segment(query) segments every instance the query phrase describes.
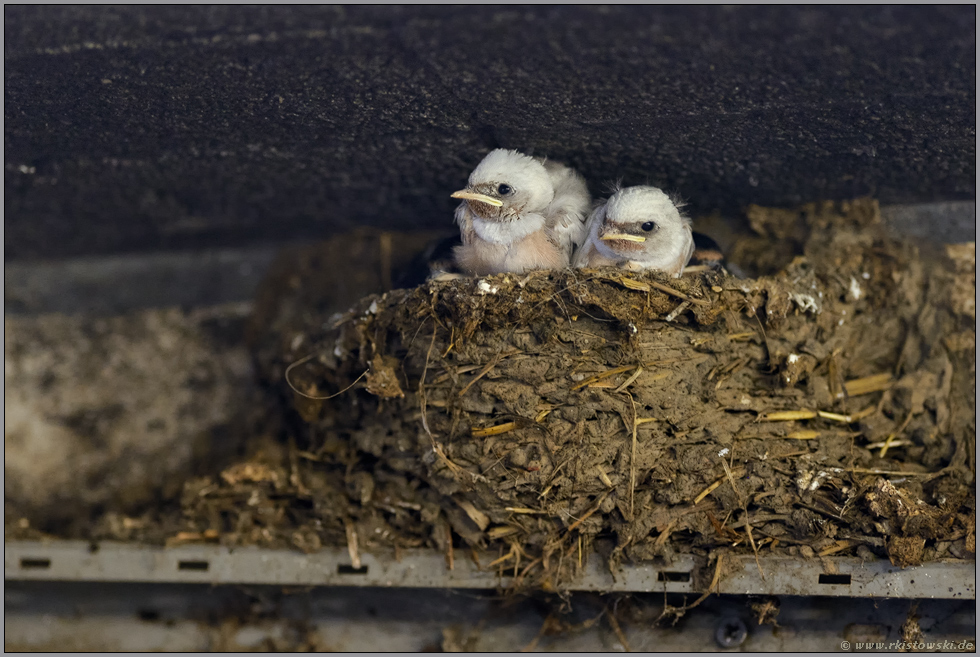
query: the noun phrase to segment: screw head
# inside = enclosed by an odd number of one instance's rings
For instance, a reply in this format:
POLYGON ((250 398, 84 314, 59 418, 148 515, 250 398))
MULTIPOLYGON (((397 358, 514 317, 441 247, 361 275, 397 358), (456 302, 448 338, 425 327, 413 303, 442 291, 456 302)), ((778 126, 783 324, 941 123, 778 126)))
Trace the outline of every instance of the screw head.
POLYGON ((720 647, 728 649, 740 646, 746 639, 748 634, 748 630, 745 624, 740 618, 732 616, 723 618, 719 623, 716 629, 715 636, 716 641, 720 647))

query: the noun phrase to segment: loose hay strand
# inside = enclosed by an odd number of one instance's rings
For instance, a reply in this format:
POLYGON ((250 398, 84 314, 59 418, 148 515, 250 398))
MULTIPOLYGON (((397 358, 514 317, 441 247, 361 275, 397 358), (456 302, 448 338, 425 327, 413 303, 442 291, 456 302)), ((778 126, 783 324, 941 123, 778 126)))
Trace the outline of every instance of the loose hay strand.
POLYGON ((818 552, 818 556, 823 557, 831 555, 861 544, 861 541, 857 541, 849 539, 844 539, 838 541, 818 552))
POLYGON ((899 428, 889 434, 881 447, 879 454, 879 458, 884 458, 889 448, 893 445, 893 441, 905 431, 913 416, 913 412, 910 411, 907 415, 905 419, 899 427, 899 428))
POLYGON ((719 478, 705 489, 697 496, 693 499, 693 504, 696 505, 702 501, 708 495, 720 486, 725 480, 725 478, 719 478))
POLYGON ((602 495, 597 504, 574 523, 568 527, 566 535, 569 534, 576 529, 590 517, 597 512, 609 494, 608 491, 602 495))
POLYGON ((644 371, 642 366, 637 365, 636 369, 632 375, 622 384, 613 392, 617 393, 622 392, 632 384, 640 375, 644 371))
POLYGON ((888 372, 855 379, 845 382, 844 388, 848 396, 859 396, 889 389, 893 385, 894 377, 890 372, 888 372))
POLYGON ((309 400, 329 400, 342 394, 351 388, 370 371, 370 367, 366 370, 344 389, 332 395, 326 396, 313 396, 305 393, 296 388, 290 380, 289 375, 293 368, 310 360, 316 356, 316 354, 311 354, 294 362, 287 367, 284 373, 284 377, 286 382, 295 393, 309 400))
POLYGON ((710 302, 700 299, 693 298, 671 287, 655 281, 640 282, 630 278, 621 276, 621 277, 609 280, 615 280, 627 288, 633 290, 649 292, 652 288, 676 297, 690 303, 701 305, 710 305, 710 302))
POLYGON ((712 591, 717 589, 721 576, 722 568, 722 564, 725 554, 724 552, 718 552, 713 577, 706 591, 692 603, 678 608, 673 608, 666 605, 663 611, 656 621, 658 622, 671 614, 675 614, 678 618, 686 612, 698 606, 711 595, 712 591))
POLYGON ((606 613, 611 626, 619 641, 623 647, 625 652, 632 652, 631 648, 621 627, 618 621, 615 617, 615 613, 607 608, 606 613))
POLYGON ((357 531, 353 522, 348 518, 345 522, 345 530, 347 541, 348 552, 352 563, 352 567, 356 570, 361 569, 361 561, 359 552, 357 531))
POLYGON ((506 433, 512 430, 517 426, 516 422, 511 421, 503 424, 489 427, 471 429, 471 435, 474 437, 488 437, 506 433))
POLYGON ((758 420, 763 422, 770 421, 795 421, 817 418, 817 412, 809 410, 792 410, 790 411, 777 411, 764 413, 759 416, 758 420))
POLYGON ((636 483, 636 459, 637 437, 637 428, 636 407, 634 399, 629 393, 625 393, 630 401, 632 412, 631 433, 632 437, 631 442, 630 473, 630 521, 635 520, 635 512, 634 503, 636 483))
MULTIPOLYGON (((755 556, 755 560, 761 577, 765 582, 765 576, 759 558, 758 549, 753 539, 752 532, 747 505, 737 486, 730 467, 722 456, 721 462, 729 482, 742 508, 745 515, 745 531, 755 556)), ((733 453, 732 458, 735 458, 733 453)))
POLYGON ((450 571, 454 571, 454 553, 452 535, 452 529, 448 521, 445 525, 446 534, 447 556, 447 564, 450 571))
POLYGON ((454 476, 463 471, 463 469, 448 458, 444 452, 441 445, 437 442, 429 427, 427 419, 426 398, 424 384, 433 347, 434 347, 437 330, 437 326, 433 326, 433 331, 422 374, 420 378, 418 392, 420 407, 422 424, 425 431, 431 441, 434 452, 453 474, 454 476))
POLYGON ((798 410, 776 411, 762 413, 758 417, 758 421, 762 422, 775 421, 796 421, 820 418, 848 424, 858 421, 871 414, 875 410, 872 405, 854 414, 846 415, 826 411, 802 409, 798 410))
POLYGON ((515 527, 507 525, 501 525, 489 529, 487 532, 488 537, 492 539, 497 539, 518 533, 520 530, 515 527))
POLYGON ((481 531, 485 531, 490 523, 490 519, 472 504, 465 500, 457 500, 457 503, 477 526, 478 526, 481 531))
POLYGON ((665 316, 664 321, 669 323, 674 321, 677 317, 681 313, 691 305, 691 301, 684 300, 667 315, 665 316))
POLYGON ((888 476, 916 476, 935 477, 941 475, 944 471, 936 472, 895 471, 861 468, 849 468, 844 471, 859 474, 870 474, 888 476))
POLYGON ((457 395, 459 397, 463 397, 468 390, 479 380, 484 376, 503 359, 521 352, 518 350, 513 350, 505 353, 498 353, 481 369, 479 373, 464 386, 457 395))
POLYGON ((571 390, 575 391, 590 385, 596 382, 615 375, 629 370, 638 366, 632 365, 628 365, 611 369, 587 378, 572 387, 571 390))

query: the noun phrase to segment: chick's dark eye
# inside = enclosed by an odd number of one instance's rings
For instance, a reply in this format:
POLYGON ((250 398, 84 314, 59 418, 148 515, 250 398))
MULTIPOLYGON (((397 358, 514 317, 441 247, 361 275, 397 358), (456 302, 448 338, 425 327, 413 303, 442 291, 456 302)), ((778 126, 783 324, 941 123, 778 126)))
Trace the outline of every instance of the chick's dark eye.
POLYGON ((648 232, 653 231, 656 226, 657 225, 653 222, 644 222, 641 227, 643 231, 648 232))
POLYGON ((500 184, 497 189, 498 193, 502 196, 510 195, 513 190, 510 185, 504 184, 500 184))

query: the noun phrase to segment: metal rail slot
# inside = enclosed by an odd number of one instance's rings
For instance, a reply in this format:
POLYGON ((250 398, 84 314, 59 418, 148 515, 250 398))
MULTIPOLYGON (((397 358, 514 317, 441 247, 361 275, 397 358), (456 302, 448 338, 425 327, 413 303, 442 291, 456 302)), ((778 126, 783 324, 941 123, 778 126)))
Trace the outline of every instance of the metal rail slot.
POLYGON ((348 575, 352 574, 361 575, 366 575, 368 572, 368 566, 362 566, 356 569, 354 566, 342 564, 337 566, 337 573, 340 575, 348 575))
MULTIPOLYGON (((407 551, 398 562, 391 555, 361 554, 361 566, 355 569, 345 548, 328 548, 312 554, 246 547, 232 549, 213 545, 188 545, 170 548, 106 542, 93 551, 86 541, 41 542, 11 542, 4 545, 5 580, 156 583, 194 583, 290 586, 348 586, 477 589, 495 589, 508 586, 513 579, 495 570, 487 570, 468 560, 458 560, 453 570, 447 569, 443 554, 426 550, 407 551)), ((747 556, 725 558, 725 573, 714 591, 720 594, 749 595, 789 595, 892 598, 976 599, 976 561, 948 560, 902 569, 887 562, 838 557, 815 560, 747 556)), ((703 581, 695 587, 696 572, 706 572, 706 565, 691 556, 679 556, 669 563, 624 564, 614 575, 600 557, 588 558, 579 577, 567 586, 572 591, 702 593, 703 581)), ((491 564, 494 555, 478 555, 480 564, 491 564)))

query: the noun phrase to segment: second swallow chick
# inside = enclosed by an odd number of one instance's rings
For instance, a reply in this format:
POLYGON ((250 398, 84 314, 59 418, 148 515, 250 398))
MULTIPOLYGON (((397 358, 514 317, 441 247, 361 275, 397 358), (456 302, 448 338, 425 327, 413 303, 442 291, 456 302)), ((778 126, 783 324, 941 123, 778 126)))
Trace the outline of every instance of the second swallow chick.
POLYGON ((683 215, 672 200, 660 189, 647 186, 618 189, 606 202, 596 207, 588 221, 588 238, 576 255, 573 264, 576 268, 592 268, 606 266, 614 266, 632 270, 661 270, 678 278, 694 253, 694 244, 690 219, 683 215))
POLYGON ((590 199, 584 179, 572 169, 557 163, 524 155, 516 151, 497 149, 489 153, 470 175, 467 188, 454 193, 451 197, 463 200, 455 215, 460 228, 462 245, 454 250, 457 266, 468 274, 478 276, 507 272, 524 272, 537 269, 561 269, 569 266, 574 249, 584 241, 590 199))

